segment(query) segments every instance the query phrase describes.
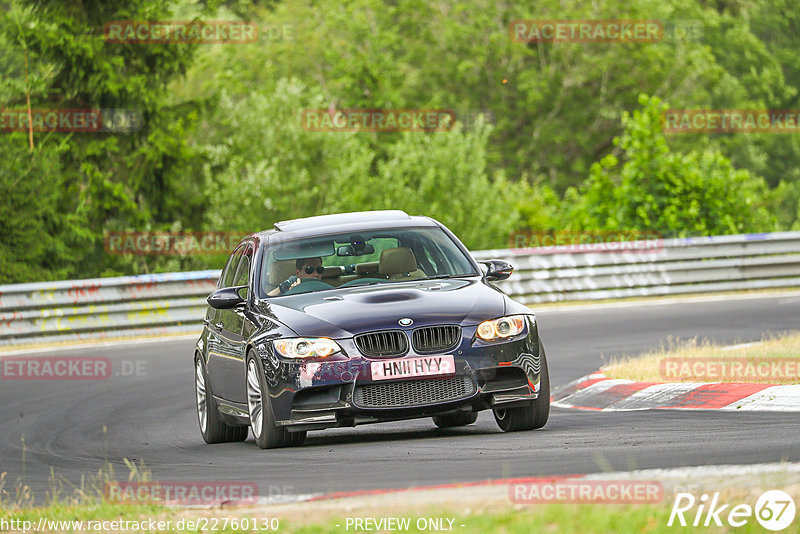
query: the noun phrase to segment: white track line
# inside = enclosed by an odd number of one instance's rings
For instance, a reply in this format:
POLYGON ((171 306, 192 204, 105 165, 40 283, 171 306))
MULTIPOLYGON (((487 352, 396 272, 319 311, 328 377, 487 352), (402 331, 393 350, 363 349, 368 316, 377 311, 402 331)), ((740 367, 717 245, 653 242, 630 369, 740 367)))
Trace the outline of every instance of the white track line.
POLYGON ((196 334, 177 335, 171 336, 150 337, 138 339, 120 340, 92 343, 86 343, 70 345, 68 344, 51 347, 23 348, 8 351, 0 350, 0 357, 8 355, 29 354, 46 352, 63 351, 82 349, 102 348, 114 346, 153 343, 161 343, 167 341, 174 341, 195 340, 199 339, 200 332, 196 334))

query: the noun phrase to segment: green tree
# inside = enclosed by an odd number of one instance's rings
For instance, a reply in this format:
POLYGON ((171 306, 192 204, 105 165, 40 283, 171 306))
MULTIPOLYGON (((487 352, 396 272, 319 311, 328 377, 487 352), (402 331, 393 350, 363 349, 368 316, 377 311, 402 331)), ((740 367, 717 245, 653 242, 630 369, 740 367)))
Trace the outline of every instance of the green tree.
POLYGON ((80 247, 91 242, 91 235, 86 229, 85 212, 80 210, 70 213, 63 213, 63 171, 60 161, 61 153, 67 149, 64 143, 48 138, 38 144, 33 152, 29 151, 27 134, 16 133, 9 135, 0 135, 0 153, 4 156, 0 176, 0 283, 8 283, 70 277, 70 266, 81 260, 80 247))
POLYGON ((518 223, 515 201, 520 197, 520 188, 499 175, 490 180, 486 170, 486 155, 490 126, 480 121, 468 133, 457 128, 449 132, 407 132, 385 147, 386 157, 373 150, 373 140, 379 133, 312 132, 302 129, 299 114, 303 108, 323 108, 326 101, 319 90, 310 88, 298 81, 283 79, 271 94, 256 93, 236 100, 226 95, 220 100, 218 114, 209 119, 218 126, 202 150, 207 155, 206 178, 211 186, 209 221, 210 227, 246 231, 269 228, 275 221, 319 214, 378 209, 402 209, 412 214, 428 215, 438 219, 450 227, 472 248, 503 246, 518 223))
MULTIPOLYGON (((215 94, 222 86, 234 95, 269 90, 287 73, 309 85, 320 87, 328 103, 340 107, 439 107, 491 111, 495 121, 487 154, 488 171, 502 170, 510 179, 550 184, 561 195, 568 185, 578 185, 587 175, 591 165, 610 150, 614 136, 620 134, 619 113, 636 108, 638 92, 658 95, 678 107, 720 107, 766 106, 790 92, 772 55, 740 19, 693 2, 678 0, 637 0, 622 7, 617 3, 545 0, 532 5, 487 0, 426 2, 422 0, 404 0, 388 3, 377 0, 349 0, 335 4, 301 0, 265 9, 253 8, 265 28, 291 28, 275 40, 263 35, 260 45, 203 49, 186 82, 178 85, 179 94, 215 94), (523 43, 510 40, 509 23, 514 19, 654 19, 701 24, 702 41, 668 37, 657 43, 523 43)), ((677 135, 669 141, 682 149, 699 143, 725 147, 727 142, 743 166, 762 174, 771 173, 764 146, 748 152, 747 140, 677 135)), ((373 143, 376 151, 383 152, 398 136, 383 135, 373 143)))
POLYGON ((397 207, 413 214, 426 215, 436 218, 454 231, 470 249, 505 248, 510 232, 519 228, 520 216, 516 202, 525 191, 524 186, 508 181, 500 172, 490 178, 487 171, 488 140, 491 132, 491 127, 479 119, 471 130, 464 132, 458 125, 453 131, 422 134, 415 132, 404 133, 400 140, 390 146, 387 158, 379 162, 374 190, 378 191, 379 205, 386 208, 397 207))
MULTIPOLYGON (((141 129, 126 132, 58 133, 34 133, 34 145, 56 142, 59 165, 48 184, 57 199, 52 217, 83 222, 80 244, 65 240, 64 245, 77 247, 51 275, 39 270, 39 276, 90 276, 96 274, 150 270, 157 260, 131 259, 106 255, 102 247, 105 230, 145 230, 182 221, 187 227, 200 223, 204 196, 202 184, 185 178, 194 163, 184 133, 199 105, 188 102, 176 107, 164 95, 169 82, 184 73, 196 47, 184 45, 147 45, 106 43, 101 30, 107 21, 169 19, 174 7, 157 0, 137 0, 120 4, 91 0, 77 3, 67 0, 44 2, 29 0, 21 2, 0 2, 0 42, 10 54, 0 67, 14 74, 14 83, 0 84, 1 107, 25 109, 29 92, 33 108, 88 109, 126 109, 143 118, 141 129), (30 73, 29 84, 24 83, 24 65, 26 54, 30 73)), ((0 159, 0 174, 16 175, 22 162, 0 159)), ((16 136, 6 140, 27 148, 27 136, 16 136)))
POLYGON ((567 227, 580 230, 649 230, 676 235, 710 235, 773 230, 774 220, 764 205, 765 185, 762 179, 754 177, 746 170, 736 169, 720 152, 710 149, 681 153, 670 151, 661 129, 661 114, 669 107, 658 98, 641 95, 639 101, 642 107, 631 114, 623 113, 622 122, 624 132, 613 141, 622 153, 621 159, 609 154, 593 166, 588 179, 579 189, 569 189, 565 199, 564 221, 567 227))
POLYGON ((276 221, 340 211, 369 205, 369 194, 365 182, 374 156, 362 134, 344 133, 314 133, 302 129, 299 114, 301 109, 325 107, 321 95, 295 80, 281 80, 273 91, 254 93, 246 97, 232 97, 223 92, 215 113, 207 119, 215 126, 197 147, 207 156, 203 172, 209 187, 209 207, 207 223, 209 228, 248 231, 267 229, 276 221))

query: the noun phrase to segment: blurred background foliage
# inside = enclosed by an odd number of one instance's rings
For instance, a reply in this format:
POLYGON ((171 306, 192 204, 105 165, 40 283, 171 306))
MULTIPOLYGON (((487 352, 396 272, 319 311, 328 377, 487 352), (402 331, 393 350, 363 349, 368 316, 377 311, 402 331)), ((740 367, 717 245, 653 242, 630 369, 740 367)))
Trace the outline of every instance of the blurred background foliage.
POLYGON ((26 133, 0 133, 0 283, 219 267, 225 259, 218 256, 118 256, 103 252, 105 231, 257 231, 284 219, 345 211, 393 208, 435 217, 453 229, 471 249, 508 247, 509 233, 522 230, 652 230, 668 235, 702 235, 800 229, 800 137, 796 134, 662 134, 659 117, 664 108, 800 109, 800 12, 791 0, 632 0, 624 5, 609 1, 545 0, 527 6, 487 0, 347 0, 342 2, 261 0, 190 1, 132 0, 122 3, 99 0, 0 0, 0 108, 24 109, 28 92, 36 108, 126 108, 141 112, 144 127, 128 134, 35 132, 33 151, 26 133), (669 34, 659 43, 572 44, 512 42, 507 28, 514 19, 656 19, 700 29, 698 38, 669 34), (299 125, 302 108, 449 108, 464 120, 451 132, 355 133, 306 131, 299 125), (258 43, 215 45, 105 43, 102 24, 115 20, 187 20, 255 20, 260 28, 258 43))

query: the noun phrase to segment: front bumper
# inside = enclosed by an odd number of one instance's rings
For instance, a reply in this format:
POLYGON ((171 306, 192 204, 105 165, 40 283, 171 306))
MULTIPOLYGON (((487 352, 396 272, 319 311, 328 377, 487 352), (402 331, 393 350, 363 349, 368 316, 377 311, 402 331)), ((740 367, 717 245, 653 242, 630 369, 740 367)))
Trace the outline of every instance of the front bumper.
MULTIPOLYGON (((443 354, 453 355, 456 371, 448 375, 373 381, 369 364, 378 361, 384 362, 393 358, 369 358, 360 354, 352 338, 336 340, 343 352, 321 361, 304 361, 288 360, 278 357, 269 344, 258 345, 258 350, 263 362, 274 416, 277 424, 292 430, 312 430, 475 411, 498 407, 513 407, 537 398, 540 386, 541 366, 538 331, 535 321, 531 315, 526 330, 520 336, 499 342, 485 342, 475 338, 476 325, 462 327, 461 344, 443 354)), ((437 356, 416 354, 412 349, 401 358, 437 356)))

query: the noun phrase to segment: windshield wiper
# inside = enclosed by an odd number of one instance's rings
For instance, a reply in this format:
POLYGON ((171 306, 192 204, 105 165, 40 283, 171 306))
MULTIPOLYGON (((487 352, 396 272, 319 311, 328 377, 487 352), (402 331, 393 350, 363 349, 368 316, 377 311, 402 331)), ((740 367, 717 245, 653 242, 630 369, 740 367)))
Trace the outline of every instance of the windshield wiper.
POLYGON ((473 276, 477 276, 474 274, 442 274, 440 275, 436 275, 427 277, 423 280, 447 279, 473 276))

